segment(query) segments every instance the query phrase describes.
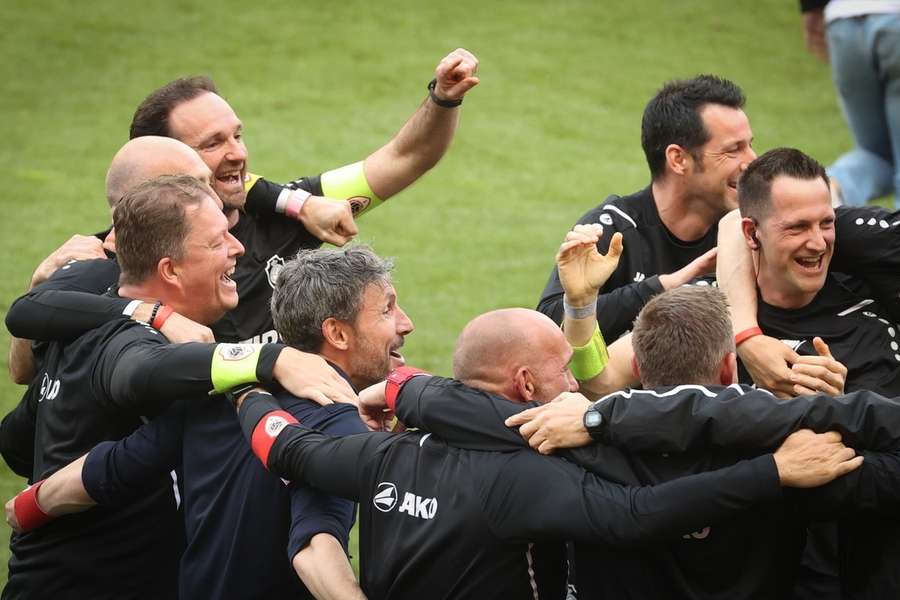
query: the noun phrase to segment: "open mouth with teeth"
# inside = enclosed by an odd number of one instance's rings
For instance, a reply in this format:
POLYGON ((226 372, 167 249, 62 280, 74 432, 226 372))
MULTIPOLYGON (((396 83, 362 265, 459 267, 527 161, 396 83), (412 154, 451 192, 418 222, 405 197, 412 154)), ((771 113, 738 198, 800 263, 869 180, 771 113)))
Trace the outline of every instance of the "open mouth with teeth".
POLYGON ((225 285, 229 287, 236 289, 236 282, 232 278, 235 271, 235 267, 233 265, 231 268, 220 276, 220 281, 225 285))
POLYGON ((811 274, 816 274, 822 270, 824 254, 817 257, 797 257, 793 260, 800 266, 802 270, 811 274))

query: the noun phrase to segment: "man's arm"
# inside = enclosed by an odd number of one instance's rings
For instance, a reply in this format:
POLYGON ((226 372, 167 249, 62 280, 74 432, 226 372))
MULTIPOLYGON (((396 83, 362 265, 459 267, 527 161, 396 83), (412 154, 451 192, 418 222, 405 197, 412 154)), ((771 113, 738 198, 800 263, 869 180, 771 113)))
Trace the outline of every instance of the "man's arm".
POLYGON ((684 452, 722 448, 752 451, 766 451, 776 446, 788 435, 797 429, 808 428, 818 432, 833 430, 841 434, 846 444, 854 447, 881 450, 895 447, 900 436, 900 403, 865 390, 837 397, 827 395, 801 396, 786 403, 763 391, 742 392, 736 385, 715 395, 704 388, 691 393, 662 394, 650 391, 635 390, 613 394, 595 404, 603 419, 594 437, 598 441, 638 452, 684 452))
POLYGON ((29 387, 16 407, 5 416, 0 424, 0 454, 12 471, 21 476, 30 479, 33 475, 37 399, 35 386, 40 385, 37 381, 29 387))
POLYGON ((360 588, 348 559, 344 548, 336 538, 328 534, 316 534, 305 548, 293 557, 292 566, 307 588, 315 598, 329 600, 334 599, 365 600, 365 596, 360 588))
MULTIPOLYGON (((347 553, 350 531, 355 521, 355 505, 352 501, 330 495, 325 492, 297 482, 292 482, 289 487, 291 512, 291 524, 288 546, 288 554, 292 559, 294 570, 316 598, 354 598, 362 596, 347 557, 347 553)), ((366 431, 354 407, 350 405, 339 405, 318 406, 300 399, 289 399, 285 396, 281 398, 284 409, 297 419, 327 435, 344 436, 366 431)))
POLYGON ((386 145, 372 153, 364 162, 364 172, 373 192, 378 198, 385 200, 406 188, 439 161, 450 145, 458 123, 460 108, 456 106, 440 106, 439 102, 451 104, 462 100, 468 91, 479 83, 477 75, 478 61, 474 55, 461 48, 452 52, 439 63, 435 71, 436 84, 433 91, 401 129, 386 145))
POLYGON ((804 487, 825 483, 859 466, 861 459, 852 457, 852 452, 827 436, 810 433, 792 447, 720 470, 688 476, 654 486, 626 487, 604 481, 562 460, 526 452, 514 453, 502 467, 483 475, 484 507, 502 537, 533 539, 549 535, 595 543, 635 545, 663 541, 731 517, 758 502, 780 498, 780 486, 804 487), (534 494, 538 489, 552 490, 556 493, 534 494))
POLYGON ((277 383, 294 395, 322 404, 345 402, 356 405, 356 396, 352 389, 321 357, 276 344, 211 344, 201 343, 167 344, 161 338, 144 335, 140 327, 135 326, 136 333, 124 332, 115 336, 104 346, 102 356, 93 370, 92 384, 99 398, 106 398, 115 405, 132 407, 142 414, 159 414, 176 398, 202 395, 206 393, 223 393, 241 384, 258 382, 268 386, 277 383))
POLYGON ((169 479, 169 472, 180 463, 183 437, 183 403, 178 403, 158 418, 143 425, 128 436, 117 442, 108 441, 98 444, 88 453, 44 479, 34 495, 24 492, 6 503, 6 516, 8 524, 17 531, 31 530, 57 517, 85 511, 96 505, 120 506, 132 500, 147 490, 158 488, 161 482, 169 479))

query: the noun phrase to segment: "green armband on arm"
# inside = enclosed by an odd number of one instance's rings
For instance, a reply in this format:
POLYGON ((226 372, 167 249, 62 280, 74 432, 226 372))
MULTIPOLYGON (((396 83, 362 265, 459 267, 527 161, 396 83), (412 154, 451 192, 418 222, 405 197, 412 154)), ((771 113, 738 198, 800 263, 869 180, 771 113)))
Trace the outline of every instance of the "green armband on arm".
POLYGON ((382 203, 381 199, 377 197, 371 189, 365 176, 363 162, 362 161, 320 174, 320 181, 324 196, 332 198, 345 199, 349 201, 355 219, 367 211, 376 207, 382 203))
POLYGON ((597 324, 591 339, 582 347, 573 346, 573 355, 569 365, 574 377, 579 381, 584 381, 592 379, 601 373, 609 361, 608 349, 597 324))
POLYGON ((239 384, 258 382, 257 369, 261 354, 262 344, 223 344, 217 345, 213 353, 211 365, 211 379, 213 386, 213 393, 223 393, 230 390, 239 384))

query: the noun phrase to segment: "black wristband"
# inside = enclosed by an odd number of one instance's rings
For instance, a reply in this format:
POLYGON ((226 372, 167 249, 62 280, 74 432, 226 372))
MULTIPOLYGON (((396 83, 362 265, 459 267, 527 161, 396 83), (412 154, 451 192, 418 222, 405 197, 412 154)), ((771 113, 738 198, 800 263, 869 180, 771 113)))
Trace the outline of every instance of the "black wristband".
POLYGON ((276 360, 286 346, 282 344, 272 343, 267 343, 262 346, 256 369, 257 381, 265 387, 269 387, 276 384, 273 373, 276 360))
POLYGON ((147 323, 152 326, 152 325, 156 318, 157 314, 163 304, 159 301, 155 303, 147 323))
POLYGON ((434 92, 437 83, 436 79, 432 79, 429 83, 427 87, 430 99, 439 106, 446 108, 455 108, 462 104, 463 100, 462 99, 450 100, 441 99, 436 96, 434 92))

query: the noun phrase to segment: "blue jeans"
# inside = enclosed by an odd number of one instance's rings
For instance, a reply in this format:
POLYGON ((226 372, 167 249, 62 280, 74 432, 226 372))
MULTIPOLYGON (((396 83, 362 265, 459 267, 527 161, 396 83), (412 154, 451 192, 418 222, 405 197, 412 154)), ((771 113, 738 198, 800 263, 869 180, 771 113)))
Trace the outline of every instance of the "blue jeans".
POLYGON ((828 24, 827 33, 833 77, 845 119, 853 136, 856 147, 842 156, 828 168, 829 175, 837 180, 841 187, 845 203, 851 205, 863 205, 869 200, 894 192, 895 204, 900 208, 900 13, 839 19, 828 24))

